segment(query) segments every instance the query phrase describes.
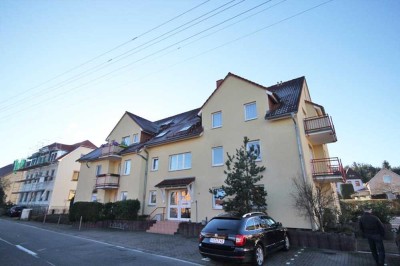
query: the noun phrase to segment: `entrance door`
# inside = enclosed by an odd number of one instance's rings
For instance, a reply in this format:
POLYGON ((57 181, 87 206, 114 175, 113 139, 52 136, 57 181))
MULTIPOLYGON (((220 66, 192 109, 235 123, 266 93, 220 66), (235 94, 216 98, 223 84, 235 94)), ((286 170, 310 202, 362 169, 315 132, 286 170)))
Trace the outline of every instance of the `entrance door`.
POLYGON ((173 190, 169 191, 168 210, 168 219, 171 220, 181 220, 186 221, 190 220, 191 216, 191 202, 190 204, 191 199, 187 189, 183 189, 179 190, 173 190))

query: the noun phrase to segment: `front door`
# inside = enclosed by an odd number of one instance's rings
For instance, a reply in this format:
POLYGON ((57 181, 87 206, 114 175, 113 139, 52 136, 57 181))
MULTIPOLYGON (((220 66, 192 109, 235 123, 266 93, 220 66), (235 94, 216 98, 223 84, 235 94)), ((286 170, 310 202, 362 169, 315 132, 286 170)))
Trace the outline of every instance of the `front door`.
POLYGON ((171 220, 175 220, 186 221, 190 220, 191 216, 191 199, 187 189, 182 189, 178 190, 173 190, 169 191, 168 210, 168 219, 171 220))

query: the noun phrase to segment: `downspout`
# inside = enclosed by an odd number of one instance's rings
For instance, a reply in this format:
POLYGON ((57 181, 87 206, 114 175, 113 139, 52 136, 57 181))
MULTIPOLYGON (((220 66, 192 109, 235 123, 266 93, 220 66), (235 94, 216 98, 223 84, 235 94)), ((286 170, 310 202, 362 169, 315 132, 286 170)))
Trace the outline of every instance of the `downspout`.
POLYGON ((307 180, 305 168, 305 164, 304 160, 303 151, 301 145, 300 134, 299 129, 297 123, 295 119, 295 114, 293 113, 291 113, 291 117, 294 123, 294 125, 296 136, 297 143, 299 156, 301 167, 302 174, 304 182, 308 181, 307 180))
MULTIPOLYGON (((298 125, 295 118, 295 114, 293 113, 291 113, 291 117, 294 123, 294 125, 296 136, 297 143, 299 156, 301 167, 302 174, 304 182, 307 183, 307 177, 305 169, 305 164, 304 159, 303 150, 301 146, 300 134, 298 125)), ((311 227, 314 231, 315 228, 315 224, 313 222, 311 216, 310 218, 310 223, 311 227)))
POLYGON ((144 182, 143 198, 142 201, 142 209, 141 211, 143 216, 144 214, 144 210, 146 195, 147 188, 148 170, 148 162, 149 154, 145 147, 142 149, 145 151, 146 155, 146 157, 138 153, 137 155, 138 155, 143 159, 144 159, 146 163, 145 167, 144 182))

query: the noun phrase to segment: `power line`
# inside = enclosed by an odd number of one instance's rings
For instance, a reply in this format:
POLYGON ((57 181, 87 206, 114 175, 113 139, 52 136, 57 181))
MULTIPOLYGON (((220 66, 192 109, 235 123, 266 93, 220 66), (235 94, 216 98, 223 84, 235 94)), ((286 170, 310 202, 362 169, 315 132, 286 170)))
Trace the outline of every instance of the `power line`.
POLYGON ((167 24, 188 13, 194 10, 210 1, 211 0, 207 0, 197 5, 170 19, 165 22, 162 23, 157 26, 150 29, 143 33, 136 36, 131 39, 120 44, 103 53, 88 60, 56 76, 38 85, 28 89, 27 90, 23 92, 7 98, 6 100, 0 101, 0 104, 14 98, 21 96, 22 94, 26 94, 28 92, 44 85, 50 82, 55 80, 60 77, 82 67, 82 66, 86 65, 103 56, 122 47, 131 42, 134 41, 139 38, 144 36, 149 33, 167 24))
MULTIPOLYGON (((129 54, 125 56, 120 59, 115 61, 115 59, 124 55, 130 51, 134 50, 152 42, 153 41, 158 39, 161 37, 193 22, 204 16, 209 14, 237 0, 232 0, 198 17, 159 36, 150 40, 123 53, 117 56, 91 68, 79 74, 73 76, 67 79, 49 87, 37 92, 30 96, 20 99, 17 101, 1 107, 0 110, 4 110, 10 107, 15 109, 16 105, 14 104, 23 102, 28 99, 31 99, 32 96, 42 95, 49 91, 54 92, 54 90, 85 77, 110 66, 115 63, 131 55, 144 50, 151 46, 177 34, 177 32, 168 36, 160 41, 153 43, 134 53, 129 54), (83 75, 87 73, 87 75, 83 75)), ((204 4, 210 0, 208 0, 181 14, 158 26, 153 28, 129 41, 114 48, 90 60, 85 63, 80 65, 81 66, 98 58, 126 44, 131 41, 148 33, 158 28, 198 7, 204 4)), ((214 14, 213 16, 218 14, 238 4, 246 0, 242 0, 242 1, 214 14)), ((185 30, 192 27, 199 23, 196 23, 184 29, 185 30)), ((209 17, 200 21, 200 22, 204 21, 212 16, 209 17)), ((178 33, 184 31, 182 30, 178 32, 178 33)), ((57 79, 53 78, 52 80, 57 79)))

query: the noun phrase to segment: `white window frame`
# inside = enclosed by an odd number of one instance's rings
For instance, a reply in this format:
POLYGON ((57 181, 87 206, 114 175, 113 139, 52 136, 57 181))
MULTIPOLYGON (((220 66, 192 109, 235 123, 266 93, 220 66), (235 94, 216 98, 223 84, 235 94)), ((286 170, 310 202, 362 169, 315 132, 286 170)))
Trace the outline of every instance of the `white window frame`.
MULTIPOLYGON (((217 205, 216 202, 216 196, 213 192, 212 195, 212 208, 218 210, 222 210, 223 208, 223 206, 221 205, 217 205)), ((222 193, 226 193, 220 188, 215 188, 213 189, 215 193, 215 190, 219 190, 224 192, 222 193)), ((221 200, 223 199, 222 197, 221 200)))
POLYGON ((130 136, 126 136, 122 138, 121 144, 128 146, 130 145, 130 136))
POLYGON ((148 205, 154 206, 155 205, 156 205, 157 192, 156 190, 152 190, 150 191, 149 192, 149 198, 148 205))
POLYGON ((258 118, 257 107, 255 100, 254 102, 248 103, 244 105, 245 119, 245 121, 253 120, 258 118), (248 109, 252 107, 254 106, 255 110, 255 114, 253 114, 250 112, 248 112, 252 110, 248 109))
POLYGON ((92 193, 91 200, 91 202, 97 202, 97 193, 92 193))
POLYGON ((192 157, 191 152, 186 152, 188 153, 183 153, 171 155, 169 157, 169 171, 177 171, 182 170, 191 169, 192 161, 192 157), (172 165, 175 163, 176 160, 176 165, 172 165))
POLYGON ((223 147, 221 146, 217 146, 219 147, 213 147, 212 150, 212 166, 223 166, 224 164, 224 156, 223 147), (220 162, 216 162, 216 151, 221 151, 221 155, 220 162))
POLYGON ((101 173, 102 167, 101 163, 100 165, 97 165, 96 168, 96 176, 100 175, 101 173))
POLYGON ((131 171, 131 160, 125 160, 124 163, 123 175, 129 175, 131 171))
POLYGON ((158 171, 159 165, 159 159, 158 157, 154 157, 152 158, 151 171, 158 171))
POLYGON ((133 143, 139 143, 140 139, 139 138, 139 134, 133 134, 133 143))
POLYGON ((120 198, 121 201, 123 201, 127 200, 128 196, 128 192, 126 191, 121 191, 120 198))
POLYGON ((257 156, 256 161, 261 161, 262 159, 261 152, 261 148, 260 141, 258 140, 252 140, 254 141, 249 141, 246 146, 246 150, 249 151, 251 146, 257 145, 258 147, 258 158, 257 156))
POLYGON ((222 119, 222 111, 217 111, 219 112, 212 113, 212 128, 218 128, 222 127, 223 122, 222 119), (218 114, 219 116, 219 122, 218 119, 215 119, 218 114))

